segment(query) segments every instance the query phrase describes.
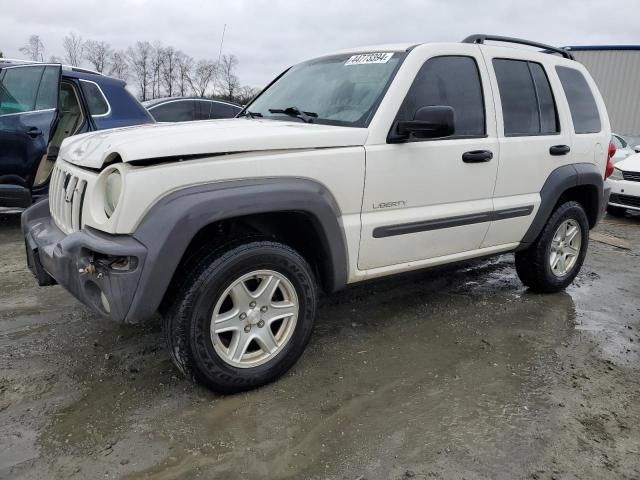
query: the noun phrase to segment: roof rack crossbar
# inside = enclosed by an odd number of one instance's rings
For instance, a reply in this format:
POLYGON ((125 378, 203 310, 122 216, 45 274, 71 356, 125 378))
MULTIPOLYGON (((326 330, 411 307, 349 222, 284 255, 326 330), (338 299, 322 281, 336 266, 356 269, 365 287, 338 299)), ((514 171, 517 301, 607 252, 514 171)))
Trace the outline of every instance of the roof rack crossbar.
POLYGON ((483 34, 477 34, 469 36, 462 41, 462 43, 484 44, 486 40, 509 43, 513 43, 530 46, 542 49, 546 53, 557 53, 570 60, 575 60, 573 55, 568 51, 562 48, 555 47, 540 43, 518 38, 483 34))

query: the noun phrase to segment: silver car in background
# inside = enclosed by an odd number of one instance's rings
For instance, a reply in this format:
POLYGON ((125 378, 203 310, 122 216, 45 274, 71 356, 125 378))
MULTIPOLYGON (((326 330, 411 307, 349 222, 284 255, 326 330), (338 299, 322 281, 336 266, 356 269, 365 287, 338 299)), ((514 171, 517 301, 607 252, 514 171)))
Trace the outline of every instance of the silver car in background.
POLYGON ((194 97, 165 97, 167 98, 156 99, 143 102, 142 104, 154 118, 158 122, 175 122, 229 118, 235 117, 242 109, 241 105, 231 102, 223 100, 194 97))

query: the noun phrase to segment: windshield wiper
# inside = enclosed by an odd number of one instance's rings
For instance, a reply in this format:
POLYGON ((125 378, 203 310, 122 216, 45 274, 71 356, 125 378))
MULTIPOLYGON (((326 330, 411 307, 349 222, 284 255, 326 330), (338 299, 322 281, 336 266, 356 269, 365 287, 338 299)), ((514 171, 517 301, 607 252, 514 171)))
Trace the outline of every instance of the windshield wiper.
POLYGON ((251 118, 263 117, 262 113, 258 112, 254 112, 247 110, 246 110, 239 115, 240 116, 247 116, 251 118))
POLYGON ((301 119, 304 123, 313 123, 313 119, 318 117, 318 114, 314 112, 307 112, 300 110, 298 107, 292 106, 282 109, 269 109, 269 113, 283 114, 297 118, 301 119))

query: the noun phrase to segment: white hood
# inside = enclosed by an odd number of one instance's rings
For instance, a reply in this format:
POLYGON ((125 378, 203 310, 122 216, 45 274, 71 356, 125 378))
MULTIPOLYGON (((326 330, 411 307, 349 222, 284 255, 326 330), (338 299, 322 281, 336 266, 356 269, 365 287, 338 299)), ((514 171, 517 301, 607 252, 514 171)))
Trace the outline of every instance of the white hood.
POLYGON ((367 129, 310 124, 294 121, 282 121, 259 119, 238 118, 232 119, 165 124, 152 124, 101 131, 70 137, 63 142, 60 152, 60 158, 77 165, 92 168, 99 168, 116 153, 120 156, 123 162, 164 157, 175 157, 236 152, 294 149, 305 149, 364 145, 368 133, 367 129))
POLYGON ((636 172, 640 172, 640 153, 632 155, 623 160, 616 163, 614 167, 624 171, 636 172))

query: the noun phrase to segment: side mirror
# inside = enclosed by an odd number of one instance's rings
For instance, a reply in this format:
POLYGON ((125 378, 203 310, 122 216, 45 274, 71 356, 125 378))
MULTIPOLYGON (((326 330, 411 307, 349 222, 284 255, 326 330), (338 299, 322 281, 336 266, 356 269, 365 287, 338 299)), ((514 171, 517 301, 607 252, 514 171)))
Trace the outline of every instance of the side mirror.
POLYGON ((393 143, 405 141, 409 139, 411 135, 417 138, 437 138, 450 136, 454 134, 455 130, 455 112, 453 108, 449 106, 425 106, 418 109, 415 113, 413 120, 405 120, 396 122, 389 140, 393 143))
POLYGON ((634 150, 636 153, 640 153, 640 145, 636 145, 634 148, 634 150))

